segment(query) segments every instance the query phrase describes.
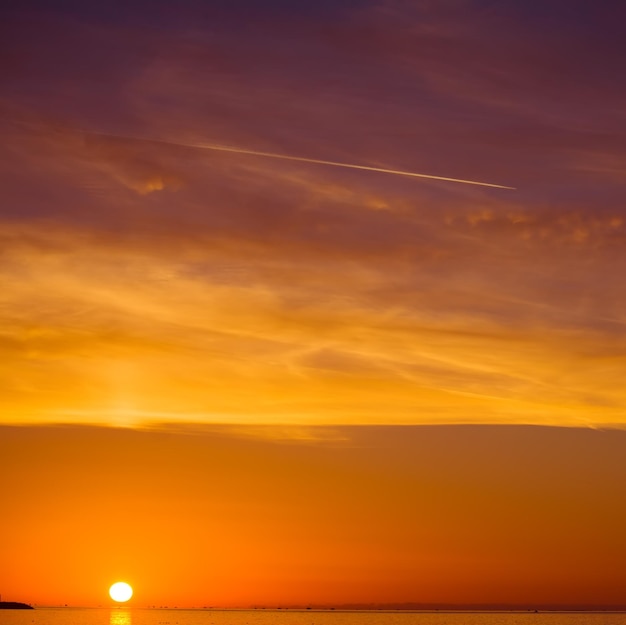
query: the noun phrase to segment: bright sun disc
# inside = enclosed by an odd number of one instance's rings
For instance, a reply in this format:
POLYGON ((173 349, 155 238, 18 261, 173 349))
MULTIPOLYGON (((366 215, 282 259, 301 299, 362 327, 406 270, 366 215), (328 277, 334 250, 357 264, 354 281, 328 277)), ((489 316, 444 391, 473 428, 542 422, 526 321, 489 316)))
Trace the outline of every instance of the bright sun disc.
POLYGON ((128 584, 124 582, 117 582, 112 585, 109 590, 110 597, 117 602, 125 602, 129 600, 132 596, 133 592, 132 587, 128 584))

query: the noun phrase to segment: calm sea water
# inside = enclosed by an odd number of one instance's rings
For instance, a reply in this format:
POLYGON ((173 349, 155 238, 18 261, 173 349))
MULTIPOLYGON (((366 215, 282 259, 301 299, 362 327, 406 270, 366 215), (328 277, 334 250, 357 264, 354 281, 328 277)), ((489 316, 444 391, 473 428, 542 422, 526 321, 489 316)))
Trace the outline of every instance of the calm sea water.
POLYGON ((467 613, 381 612, 271 611, 267 610, 241 611, 106 608, 106 609, 41 608, 34 610, 0 610, 0 625, 626 625, 626 613, 467 613))

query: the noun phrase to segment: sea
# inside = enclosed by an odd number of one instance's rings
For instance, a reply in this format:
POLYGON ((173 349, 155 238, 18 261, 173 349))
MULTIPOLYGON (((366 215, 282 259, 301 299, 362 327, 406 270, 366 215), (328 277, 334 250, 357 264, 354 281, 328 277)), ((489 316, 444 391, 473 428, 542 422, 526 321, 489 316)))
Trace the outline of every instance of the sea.
POLYGON ((608 612, 453 612, 363 611, 271 610, 148 609, 115 607, 111 608, 38 608, 34 610, 0 610, 0 625, 626 625, 626 613, 608 612))

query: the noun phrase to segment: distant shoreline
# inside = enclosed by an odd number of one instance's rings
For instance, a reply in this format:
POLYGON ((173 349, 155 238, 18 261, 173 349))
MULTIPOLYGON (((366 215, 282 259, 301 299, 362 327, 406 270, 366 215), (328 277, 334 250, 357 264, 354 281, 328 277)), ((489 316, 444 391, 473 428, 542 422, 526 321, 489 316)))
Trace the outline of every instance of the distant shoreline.
POLYGON ((12 602, 0 601, 0 609, 34 609, 33 607, 27 604, 19 602, 12 602))
MULTIPOLYGON (((185 607, 175 606, 127 606, 121 605, 101 606, 82 606, 40 605, 37 609, 46 610, 113 610, 158 611, 231 612, 255 612, 284 613, 328 613, 399 614, 535 614, 626 614, 626 607, 584 608, 540 608, 536 609, 519 607, 505 608, 500 607, 487 609, 475 608, 424 608, 420 609, 394 608, 336 608, 314 607, 309 608, 295 607, 284 608, 270 607, 248 607, 230 608, 189 606, 185 607)), ((36 609, 27 604, 19 604, 24 609, 36 609)))

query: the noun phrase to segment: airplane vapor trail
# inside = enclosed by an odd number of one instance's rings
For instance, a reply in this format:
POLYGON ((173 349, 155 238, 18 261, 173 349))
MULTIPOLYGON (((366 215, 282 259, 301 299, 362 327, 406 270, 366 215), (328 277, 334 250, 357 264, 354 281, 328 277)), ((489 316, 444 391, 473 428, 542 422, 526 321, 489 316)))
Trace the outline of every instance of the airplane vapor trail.
POLYGON ((250 155, 301 162, 367 171, 418 178, 437 180, 441 181, 496 188, 513 190, 516 188, 492 183, 427 174, 362 165, 302 157, 276 153, 252 150, 212 144, 178 144, 196 148, 250 155))
MULTIPOLYGON (((122 134, 109 133, 85 130, 80 131, 87 135, 142 141, 189 148, 231 153, 277 159, 350 169, 424 179, 509 190, 515 190, 515 187, 479 181, 449 177, 363 165, 297 156, 278 153, 261 151, 209 143, 191 143, 122 134)), ((18 120, 13 120, 16 124, 35 127, 40 125, 18 120)))
POLYGON ((369 171, 380 173, 425 179, 503 189, 514 190, 515 187, 471 180, 398 170, 348 163, 269 152, 260 151, 208 143, 196 143, 180 142, 168 140, 138 137, 126 135, 119 135, 107 133, 89 132, 88 134, 115 138, 139 140, 195 149, 209 150, 284 160, 351 169, 369 171))

